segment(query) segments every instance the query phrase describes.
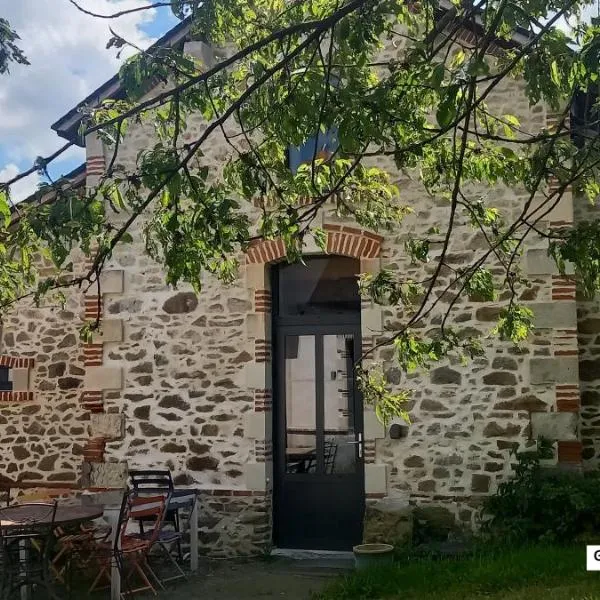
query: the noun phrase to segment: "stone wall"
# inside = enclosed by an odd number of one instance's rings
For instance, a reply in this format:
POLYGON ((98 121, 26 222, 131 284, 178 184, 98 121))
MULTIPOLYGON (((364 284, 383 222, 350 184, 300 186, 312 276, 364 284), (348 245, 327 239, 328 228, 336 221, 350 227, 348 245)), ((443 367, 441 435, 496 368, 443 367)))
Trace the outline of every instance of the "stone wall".
POLYGON ((31 301, 25 301, 4 317, 0 350, 3 355, 19 360, 21 365, 11 369, 13 392, 3 392, 0 401, 0 440, 3 450, 0 457, 0 475, 20 480, 76 483, 79 478, 83 451, 88 438, 86 416, 79 403, 85 373, 78 330, 81 325, 82 304, 80 294, 70 294, 64 308, 57 306, 35 307, 31 301))
MULTIPOLYGON (((4 328, 2 352, 33 358, 36 366, 31 382, 35 403, 0 405, 0 439, 15 444, 20 457, 5 456, 0 475, 26 471, 73 479, 81 472, 87 485, 122 485, 128 469, 169 466, 179 484, 196 485, 203 490, 199 527, 202 547, 221 556, 259 553, 271 540, 272 441, 271 322, 270 264, 283 258, 281 242, 257 242, 241 260, 239 279, 228 287, 207 276, 199 297, 183 284, 177 291, 166 286, 163 269, 144 254, 142 221, 133 226, 134 243, 118 247, 106 269, 99 297, 71 298, 67 313, 18 312, 4 328), (92 318, 101 313, 104 331, 89 344, 80 347, 75 332, 83 317, 92 318)), ((452 321, 484 341, 485 355, 466 365, 450 360, 435 366, 430 373, 401 374, 388 347, 375 353, 395 387, 414 389, 410 410, 412 422, 405 438, 392 440, 367 407, 365 414, 365 482, 368 501, 390 500, 403 505, 445 506, 461 524, 474 525, 479 501, 511 473, 510 449, 528 446, 539 433, 560 441, 557 462, 579 466, 577 347, 575 305, 572 282, 560 278, 546 256, 547 242, 533 239, 524 250, 523 270, 532 277, 532 287, 521 290, 521 299, 536 311, 536 332, 520 349, 488 337, 505 297, 491 304, 464 297, 453 306, 452 321)), ((448 217, 448 204, 430 198, 413 179, 396 174, 402 200, 416 210, 396 232, 361 232, 352 222, 340 221, 329 206, 317 224, 328 230, 328 252, 360 258, 362 271, 373 272, 385 267, 416 281, 431 273, 431 266, 417 267, 408 261, 403 247, 408 235, 424 235, 433 225, 443 228, 448 217)), ((551 123, 543 106, 528 107, 520 82, 507 82, 490 102, 502 112, 516 114, 524 127, 536 132, 551 123)), ((384 329, 396 327, 406 315, 364 301, 361 315, 364 349, 377 343, 384 329)), ((458 268, 485 247, 481 238, 460 215, 448 258, 458 268)), ((473 190, 513 218, 526 199, 525 191, 501 186, 473 190)), ((133 169, 138 151, 153 145, 152 131, 145 125, 131 127, 120 151, 119 163, 133 169)), ((88 185, 94 185, 110 155, 96 137, 87 138, 88 185)), ((229 155, 229 146, 216 132, 202 162, 218 168, 229 155)), ((568 195, 548 220, 561 224, 573 218, 568 195)), ((438 327, 449 301, 443 301, 422 326, 425 333, 438 327)), ((199 118, 191 118, 183 139, 192 141, 205 126, 199 118)), ((394 172, 394 165, 382 156, 376 162, 394 172)), ((382 59, 395 58, 400 49, 387 49, 382 59)), ((449 281, 450 273, 445 271, 440 286, 449 281)), ((318 252, 315 246, 306 246, 306 253, 318 252)), ((114 216, 116 225, 126 216, 114 216)), ((498 265, 489 264, 501 276, 498 265)))
MULTIPOLYGON (((589 471, 596 470, 600 464, 600 298, 590 299, 578 291, 577 307, 578 324, 577 328, 579 351, 579 374, 581 390, 581 434, 583 446, 583 469, 589 471)), ((598 218, 598 208, 590 203, 586 198, 580 196, 575 199, 575 219, 593 220, 598 218)))

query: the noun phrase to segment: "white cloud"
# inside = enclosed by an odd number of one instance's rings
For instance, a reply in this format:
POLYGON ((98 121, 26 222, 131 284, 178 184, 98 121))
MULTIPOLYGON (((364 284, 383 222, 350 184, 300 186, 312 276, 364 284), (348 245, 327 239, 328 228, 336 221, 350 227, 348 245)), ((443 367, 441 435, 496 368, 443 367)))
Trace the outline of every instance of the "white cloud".
MULTIPOLYGON (((11 186, 11 200, 16 203, 30 196, 36 191, 41 180, 40 176, 36 172, 29 176, 20 180, 11 186)), ((0 170, 0 182, 5 182, 15 177, 20 171, 16 164, 10 163, 0 170)))
MULTIPOLYGON (((21 37, 21 46, 31 63, 29 67, 13 66, 9 75, 3 75, 0 90, 0 167, 10 168, 12 164, 32 164, 36 156, 49 154, 63 143, 49 126, 116 72, 120 62, 114 49, 106 50, 106 43, 111 36, 109 27, 136 45, 146 47, 153 41, 141 31, 140 25, 152 21, 156 15, 154 10, 141 11, 113 20, 98 19, 82 14, 67 0, 0 0, 2 12, 21 37)), ((98 13, 106 14, 149 4, 146 0, 80 0, 81 5, 98 13)))

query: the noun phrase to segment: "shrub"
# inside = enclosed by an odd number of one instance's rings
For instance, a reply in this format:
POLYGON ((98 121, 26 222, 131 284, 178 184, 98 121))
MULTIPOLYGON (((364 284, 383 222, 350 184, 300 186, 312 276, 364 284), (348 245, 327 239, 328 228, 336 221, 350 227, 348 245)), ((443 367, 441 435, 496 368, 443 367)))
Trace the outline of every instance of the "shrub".
POLYGON ((542 466, 541 460, 552 457, 552 446, 547 440, 539 440, 536 451, 516 452, 515 477, 499 485, 497 493, 485 500, 482 510, 482 530, 509 543, 537 541, 565 543, 586 535, 591 536, 600 532, 600 479, 595 475, 585 477, 575 472, 568 472, 542 466))

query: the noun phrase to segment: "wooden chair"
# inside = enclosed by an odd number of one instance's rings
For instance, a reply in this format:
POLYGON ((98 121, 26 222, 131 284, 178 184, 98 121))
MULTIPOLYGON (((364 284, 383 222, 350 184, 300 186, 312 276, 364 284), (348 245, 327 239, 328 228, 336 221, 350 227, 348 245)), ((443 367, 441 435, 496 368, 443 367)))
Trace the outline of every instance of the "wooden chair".
POLYGON ((162 584, 148 563, 148 556, 159 535, 165 511, 166 499, 164 495, 146 496, 136 496, 132 493, 125 493, 119 519, 114 544, 103 542, 95 542, 95 553, 98 558, 98 572, 90 588, 89 593, 97 589, 104 578, 110 584, 111 563, 113 558, 117 560, 122 582, 129 594, 149 590, 156 596, 157 592, 151 581, 150 577, 162 588, 162 584), (151 524, 148 533, 143 535, 139 534, 131 535, 127 533, 128 527, 135 522, 141 521, 151 524), (129 587, 134 575, 138 575, 145 585, 135 588, 129 587))
MULTIPOLYGON (((166 469, 149 469, 147 470, 133 470, 129 472, 130 483, 133 493, 137 496, 144 496, 161 494, 168 498, 174 500, 180 490, 175 490, 174 484, 170 470, 166 469)), ((181 533, 180 525, 179 508, 177 504, 168 500, 164 520, 164 524, 171 524, 175 532, 181 533)), ((144 535, 144 530, 145 524, 143 519, 139 519, 139 524, 140 534, 144 535)), ((177 546, 179 559, 182 560, 181 539, 180 537, 177 546)))

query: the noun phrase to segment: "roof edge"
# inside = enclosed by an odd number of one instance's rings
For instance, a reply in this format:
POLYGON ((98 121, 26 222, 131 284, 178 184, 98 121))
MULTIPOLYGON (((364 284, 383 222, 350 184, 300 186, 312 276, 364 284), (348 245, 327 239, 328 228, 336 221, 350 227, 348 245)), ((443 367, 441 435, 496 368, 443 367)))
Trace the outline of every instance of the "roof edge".
MULTIPOLYGON (((95 90, 64 115, 51 125, 51 129, 56 131, 58 135, 82 147, 86 144, 77 131, 82 117, 81 109, 86 106, 96 106, 108 98, 121 97, 123 90, 118 73, 95 90)), ((150 50, 165 47, 172 47, 184 40, 190 31, 191 19, 187 18, 179 23, 148 48, 150 50)))

